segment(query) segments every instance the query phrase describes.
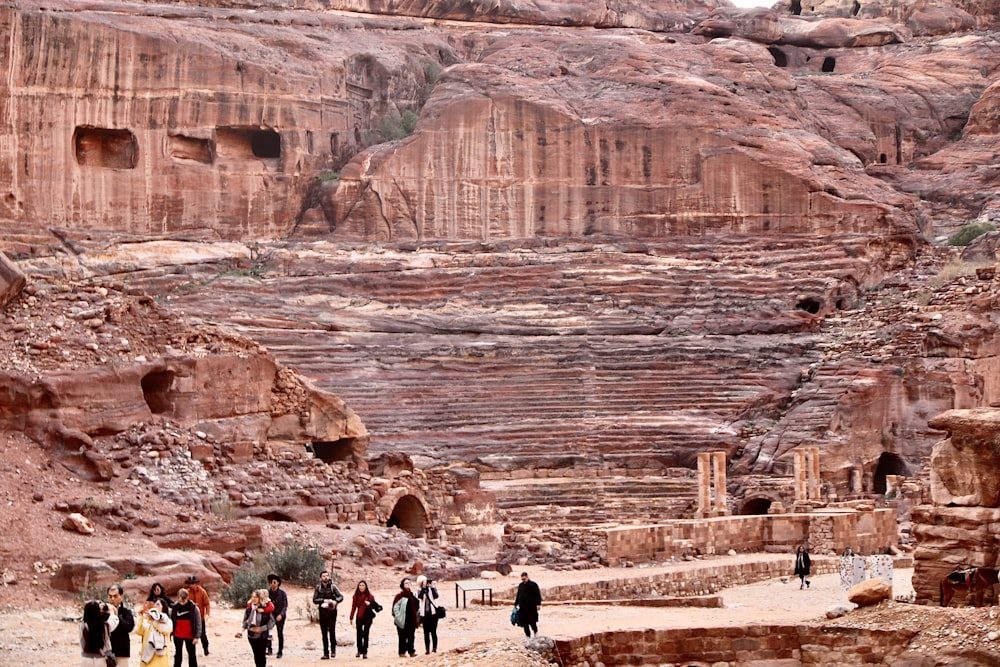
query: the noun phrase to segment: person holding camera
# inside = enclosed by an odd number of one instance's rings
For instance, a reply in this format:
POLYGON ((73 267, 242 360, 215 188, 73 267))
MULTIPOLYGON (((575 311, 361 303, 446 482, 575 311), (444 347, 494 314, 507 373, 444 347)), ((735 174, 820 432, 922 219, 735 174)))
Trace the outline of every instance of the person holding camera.
POLYGON ((357 649, 356 656, 367 660, 368 654, 370 629, 377 612, 382 610, 369 589, 366 581, 362 580, 358 583, 352 599, 352 606, 350 614, 350 622, 354 623, 356 618, 356 643, 357 649))
POLYGON ((344 597, 332 580, 329 571, 322 571, 321 576, 321 582, 314 588, 313 603, 319 606, 319 621, 323 646, 323 655, 321 659, 329 659, 336 656, 336 631, 337 607, 339 603, 343 601, 344 597))
POLYGON ((140 614, 134 633, 140 636, 141 641, 140 664, 144 667, 170 667, 169 652, 169 645, 173 628, 172 622, 164 607, 163 599, 157 599, 151 602, 147 601, 140 614))
POLYGON ((95 600, 90 600, 84 605, 83 616, 80 624, 81 666, 86 667, 106 667, 105 656, 110 655, 112 651, 109 633, 118 627, 119 620, 117 614, 113 613, 108 604, 95 600))
POLYGON ((242 629, 235 635, 238 639, 243 636, 243 631, 247 631, 247 636, 254 658, 255 667, 266 667, 266 651, 269 634, 275 623, 273 617, 274 605, 270 599, 268 589, 260 589, 253 592, 247 604, 242 624, 242 629))
POLYGON ((437 628, 439 619, 437 600, 439 595, 433 580, 429 580, 426 576, 421 575, 417 578, 418 588, 417 598, 419 602, 418 613, 423 630, 425 649, 425 654, 436 653, 438 644, 437 628))

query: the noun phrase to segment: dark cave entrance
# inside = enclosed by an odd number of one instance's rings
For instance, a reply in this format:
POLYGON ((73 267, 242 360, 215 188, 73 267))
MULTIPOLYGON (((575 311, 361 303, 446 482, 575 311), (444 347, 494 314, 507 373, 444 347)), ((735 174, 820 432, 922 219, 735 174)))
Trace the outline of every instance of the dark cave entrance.
POLYGON ((173 395, 171 390, 175 374, 171 371, 154 371, 144 376, 141 381, 141 385, 145 401, 150 410, 154 414, 165 414, 173 412, 173 395))
POLYGON ((801 15, 802 9, 800 0, 792 0, 790 8, 791 14, 796 16, 801 15))
POLYGON ((424 537, 426 533, 427 514, 422 502, 413 495, 407 495, 400 498, 394 507, 386 525, 395 526, 415 537, 424 537))
POLYGON ((885 494, 887 489, 886 475, 895 475, 908 476, 909 472, 904 460, 896 454, 885 452, 880 456, 875 470, 873 482, 873 491, 877 494, 885 494))
POLYGON ((343 438, 335 441, 313 441, 312 448, 315 456, 326 463, 341 462, 349 462, 353 460, 355 438, 343 438))
POLYGON ((828 56, 824 58, 821 68, 821 71, 825 73, 830 73, 834 72, 836 64, 836 60, 833 56, 828 56))
POLYGON ((812 314, 818 314, 821 308, 821 302, 814 298, 803 298, 796 304, 795 308, 812 314))
POLYGON ((780 68, 783 68, 787 66, 787 57, 783 51, 771 45, 767 50, 771 55, 774 60, 775 65, 780 68))
POLYGON ((768 498, 760 497, 747 500, 742 506, 740 513, 742 515, 767 515, 773 500, 768 498))

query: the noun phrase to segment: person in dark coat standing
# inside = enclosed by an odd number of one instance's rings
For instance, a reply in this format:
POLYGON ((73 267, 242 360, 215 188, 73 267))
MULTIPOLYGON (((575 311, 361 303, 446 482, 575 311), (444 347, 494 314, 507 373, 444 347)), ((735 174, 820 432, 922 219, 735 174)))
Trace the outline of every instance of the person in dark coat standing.
POLYGON ((418 601, 411 589, 411 583, 409 579, 404 578, 400 584, 401 591, 394 597, 392 608, 394 623, 396 627, 398 638, 398 653, 400 658, 408 655, 413 658, 416 654, 415 645, 415 635, 416 629, 419 625, 418 608, 418 601))
MULTIPOLYGON (((267 577, 270 593, 270 598, 275 607, 273 614, 275 622, 275 629, 277 636, 278 649, 276 657, 279 659, 283 657, 284 637, 283 633, 288 609, 288 600, 286 592, 280 588, 282 581, 281 577, 277 574, 271 573, 267 577)), ((273 651, 272 640, 272 636, 269 634, 267 646, 267 655, 271 655, 273 651)))
POLYGON ((337 607, 339 603, 343 601, 344 597, 335 584, 332 582, 329 571, 322 571, 321 580, 314 590, 313 603, 319 605, 319 621, 323 645, 323 655, 321 659, 329 659, 336 656, 336 631, 337 607))
POLYGON ((128 665, 130 656, 130 634, 135 627, 135 620, 132 611, 124 605, 124 591, 120 584, 113 584, 107 588, 108 603, 115 608, 119 622, 116 628, 110 632, 110 643, 118 665, 128 665))
POLYGON ((807 578, 810 574, 811 566, 811 561, 808 553, 804 546, 799 546, 796 555, 794 574, 800 578, 800 590, 809 587, 810 583, 807 578))
POLYGON ((531 580, 526 572, 521 572, 521 582, 518 587, 514 605, 518 612, 518 625, 522 626, 527 637, 531 637, 533 632, 537 636, 538 609, 542 603, 542 599, 539 587, 535 582, 531 580))

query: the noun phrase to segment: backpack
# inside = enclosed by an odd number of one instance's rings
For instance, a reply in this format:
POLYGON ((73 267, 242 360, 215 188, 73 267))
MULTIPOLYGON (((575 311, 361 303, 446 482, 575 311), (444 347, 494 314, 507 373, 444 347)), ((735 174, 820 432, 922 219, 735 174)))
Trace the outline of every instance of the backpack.
POLYGON ((405 628, 406 624, 407 608, 408 601, 406 597, 402 597, 394 603, 392 610, 395 625, 401 629, 405 628))

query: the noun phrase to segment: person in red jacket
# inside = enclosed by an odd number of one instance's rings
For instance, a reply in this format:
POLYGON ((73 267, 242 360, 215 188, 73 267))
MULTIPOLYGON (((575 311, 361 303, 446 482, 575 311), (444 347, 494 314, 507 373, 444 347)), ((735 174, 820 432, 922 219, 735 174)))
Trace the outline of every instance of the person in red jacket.
POLYGON ((209 596, 207 592, 200 584, 197 576, 192 575, 188 577, 185 583, 188 590, 191 601, 198 607, 201 617, 201 631, 200 638, 204 656, 209 656, 209 641, 207 635, 206 622, 211 610, 211 604, 209 596))
POLYGON ((178 592, 178 601, 170 611, 170 616, 174 629, 173 635, 175 648, 173 667, 180 667, 182 662, 182 656, 185 646, 188 654, 188 667, 197 667, 197 659, 195 649, 195 640, 201 636, 201 622, 199 609, 190 599, 188 590, 182 587, 178 592))
POLYGON ((370 629, 376 613, 383 608, 378 604, 369 589, 366 581, 362 580, 358 584, 352 600, 352 607, 350 613, 350 622, 354 624, 356 616, 356 642, 357 650, 356 657, 367 659, 370 629))

